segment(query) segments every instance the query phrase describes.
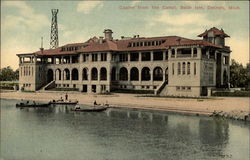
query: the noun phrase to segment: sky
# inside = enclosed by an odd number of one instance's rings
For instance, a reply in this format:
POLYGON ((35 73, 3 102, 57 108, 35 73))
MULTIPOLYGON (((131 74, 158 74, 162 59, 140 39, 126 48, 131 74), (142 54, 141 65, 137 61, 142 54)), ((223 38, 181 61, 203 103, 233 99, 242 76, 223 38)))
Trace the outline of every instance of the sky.
POLYGON ((51 9, 59 9, 58 18, 59 46, 71 43, 75 43, 84 42, 90 38, 96 36, 103 36, 104 29, 113 29, 113 38, 118 39, 122 36, 130 37, 134 35, 139 35, 142 37, 167 36, 173 35, 195 39, 200 39, 197 35, 212 27, 222 28, 231 37, 226 39, 226 45, 232 48, 231 58, 245 65, 249 62, 249 1, 233 1, 229 2, 223 1, 216 2, 208 1, 135 1, 131 0, 123 1, 31 1, 1 1, 1 68, 10 66, 14 69, 18 69, 18 58, 15 54, 26 53, 31 53, 37 51, 41 46, 41 37, 43 37, 43 48, 49 49, 51 18, 51 9), (194 7, 201 7, 204 9, 197 9, 194 7), (229 9, 231 5, 235 9, 229 9))

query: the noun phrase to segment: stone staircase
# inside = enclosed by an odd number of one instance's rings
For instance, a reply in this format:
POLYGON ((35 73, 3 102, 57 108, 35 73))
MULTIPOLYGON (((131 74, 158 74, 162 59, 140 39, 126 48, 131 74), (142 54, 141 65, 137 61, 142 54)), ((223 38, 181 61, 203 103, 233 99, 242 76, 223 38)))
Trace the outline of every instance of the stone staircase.
POLYGON ((168 85, 167 81, 163 81, 154 91, 154 94, 157 95, 165 95, 166 93, 164 92, 167 92, 167 83, 168 85))
POLYGON ((55 88, 55 80, 54 80, 50 82, 41 88, 40 90, 43 91, 50 89, 55 88))

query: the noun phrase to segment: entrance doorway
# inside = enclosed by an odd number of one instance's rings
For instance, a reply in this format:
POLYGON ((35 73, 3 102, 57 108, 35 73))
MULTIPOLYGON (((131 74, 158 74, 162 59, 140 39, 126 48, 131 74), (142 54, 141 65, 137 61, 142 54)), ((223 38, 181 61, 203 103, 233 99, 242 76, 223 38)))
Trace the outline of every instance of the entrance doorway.
POLYGON ((96 93, 96 85, 92 85, 92 92, 95 93, 96 93))
POLYGON ((87 92, 87 85, 83 85, 82 93, 83 92, 87 92))

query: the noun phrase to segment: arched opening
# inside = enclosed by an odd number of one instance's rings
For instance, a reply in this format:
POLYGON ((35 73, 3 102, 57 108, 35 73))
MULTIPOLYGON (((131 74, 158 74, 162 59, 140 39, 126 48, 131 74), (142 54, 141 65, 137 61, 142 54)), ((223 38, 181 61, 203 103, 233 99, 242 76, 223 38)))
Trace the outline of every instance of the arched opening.
POLYGON ((190 72, 190 62, 187 62, 187 73, 189 76, 190 72))
POLYGON ((52 81, 53 81, 53 70, 51 69, 49 69, 47 73, 47 83, 48 83, 52 81))
POLYGON ((64 74, 64 80, 70 80, 70 73, 69 69, 65 68, 67 69, 64 69, 63 76, 64 74))
POLYGON ((82 71, 82 80, 88 80, 88 69, 86 68, 85 67, 82 71))
POLYGON ((116 81, 116 69, 117 68, 113 67, 111 73, 111 79, 112 81, 116 81))
POLYGON ((107 80, 107 72, 106 68, 102 67, 100 71, 100 80, 107 80))
POLYGON ((91 80, 98 80, 98 72, 97 68, 92 68, 91 73, 91 80))
POLYGON ((78 71, 75 67, 72 71, 72 80, 78 80, 79 78, 78 74, 79 76, 78 71))
POLYGON ((163 72, 162 68, 158 67, 156 67, 153 72, 153 80, 156 81, 162 81, 163 79, 163 72))
POLYGON ((130 75, 130 80, 133 81, 138 81, 139 79, 139 71, 136 67, 132 67, 134 68, 131 68, 130 75))
POLYGON ((143 82, 144 81, 150 81, 150 69, 148 67, 144 67, 142 70, 141 77, 143 82))
POLYGON ((168 66, 165 71, 165 80, 168 85, 168 73, 169 75, 168 66))
POLYGON ((126 81, 128 80, 128 72, 126 68, 124 67, 123 66, 120 70, 119 75, 119 80, 126 81))
POLYGON ((61 71, 62 70, 58 69, 55 71, 56 77, 55 79, 57 80, 61 80, 61 71))
POLYGON ((186 70, 186 63, 184 61, 182 64, 182 73, 183 75, 187 73, 185 72, 186 70))

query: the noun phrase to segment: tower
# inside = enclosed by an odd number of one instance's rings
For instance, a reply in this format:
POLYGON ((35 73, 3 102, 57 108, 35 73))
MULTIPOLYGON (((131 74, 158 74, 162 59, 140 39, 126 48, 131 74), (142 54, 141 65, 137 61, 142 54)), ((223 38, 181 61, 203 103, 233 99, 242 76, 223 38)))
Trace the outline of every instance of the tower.
POLYGON ((53 9, 51 10, 52 12, 52 16, 51 29, 50 44, 50 48, 53 49, 57 48, 59 46, 58 33, 57 17, 57 14, 59 10, 57 9, 53 9))

